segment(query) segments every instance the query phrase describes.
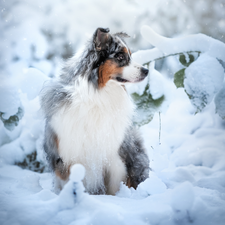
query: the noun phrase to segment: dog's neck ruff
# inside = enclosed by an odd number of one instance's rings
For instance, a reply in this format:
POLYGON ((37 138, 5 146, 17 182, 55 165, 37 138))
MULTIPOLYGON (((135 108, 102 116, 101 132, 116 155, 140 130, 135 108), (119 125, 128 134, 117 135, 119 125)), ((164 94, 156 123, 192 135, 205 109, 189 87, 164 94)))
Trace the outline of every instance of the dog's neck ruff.
MULTIPOLYGON (((103 173, 106 171, 110 172, 111 168, 111 164, 119 160, 118 150, 124 138, 126 131, 131 124, 134 108, 134 106, 130 98, 122 86, 121 86, 115 81, 109 80, 104 88, 97 90, 84 78, 80 77, 75 83, 74 87, 69 87, 68 90, 71 94, 70 105, 66 105, 57 113, 52 117, 51 124, 57 135, 59 140, 59 154, 65 163, 71 164, 80 163, 84 165, 86 169, 86 174, 84 182, 87 190, 94 192, 96 187, 104 186, 103 173)), ((115 170, 116 165, 112 165, 115 170)))

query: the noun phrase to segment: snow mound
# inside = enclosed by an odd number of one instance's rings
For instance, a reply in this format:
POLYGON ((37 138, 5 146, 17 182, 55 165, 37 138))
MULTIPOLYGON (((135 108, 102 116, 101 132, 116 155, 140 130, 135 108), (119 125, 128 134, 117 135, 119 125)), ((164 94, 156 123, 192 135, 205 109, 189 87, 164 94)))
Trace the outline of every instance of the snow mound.
POLYGON ((14 115, 18 112, 18 108, 22 105, 21 104, 19 96, 19 91, 16 85, 10 80, 7 82, 3 80, 0 85, 0 112, 4 113, 3 114, 2 117, 5 119, 9 119, 10 116, 14 115))
POLYGON ((151 173, 150 177, 140 184, 137 189, 137 193, 138 191, 140 195, 146 197, 150 195, 159 194, 164 193, 165 192, 167 188, 165 184, 153 173, 151 173))
POLYGON ((70 176, 70 180, 72 180, 74 182, 78 182, 82 180, 83 180, 83 179, 85 175, 85 169, 83 165, 79 164, 75 164, 75 166, 74 164, 70 170, 71 172, 70 176))
POLYGON ((203 54, 185 70, 185 78, 184 83, 185 89, 190 96, 190 98, 192 102, 197 108, 197 109, 202 110, 205 105, 209 104, 212 100, 215 94, 221 89, 224 77, 224 72, 223 68, 219 62, 215 59, 205 54, 203 54))
POLYGON ((31 100, 38 96, 40 92, 44 82, 49 79, 46 75, 45 75, 39 70, 35 68, 28 68, 25 72, 23 78, 22 76, 20 84, 22 92, 27 94, 28 99, 31 100))
POLYGON ((171 201, 173 209, 178 212, 182 212, 186 213, 187 210, 190 210, 193 204, 195 197, 195 196, 194 192, 193 187, 190 182, 185 181, 187 182, 185 182, 181 184, 173 190, 172 196, 172 200, 171 201))
POLYGON ((224 120, 225 118, 225 83, 224 81, 223 86, 219 92, 217 94, 215 98, 216 111, 224 120))
POLYGON ((71 169, 71 173, 69 177, 70 180, 66 183, 62 191, 61 191, 57 200, 61 210, 63 209, 67 209, 72 208, 76 205, 74 204, 77 203, 81 201, 84 196, 84 191, 85 189, 83 184, 81 180, 84 178, 85 172, 85 167, 80 164, 75 164, 77 165, 73 165, 71 169))
POLYGON ((184 223, 184 221, 191 223, 192 221, 191 214, 190 216, 190 211, 192 208, 195 198, 194 190, 192 185, 188 182, 184 182, 173 190, 171 204, 174 211, 174 219, 180 223, 184 223))
POLYGON ((155 63, 151 63, 150 66, 149 83, 149 87, 151 95, 154 100, 158 99, 164 95, 164 91, 163 78, 162 74, 158 72, 158 71, 154 69, 155 63))

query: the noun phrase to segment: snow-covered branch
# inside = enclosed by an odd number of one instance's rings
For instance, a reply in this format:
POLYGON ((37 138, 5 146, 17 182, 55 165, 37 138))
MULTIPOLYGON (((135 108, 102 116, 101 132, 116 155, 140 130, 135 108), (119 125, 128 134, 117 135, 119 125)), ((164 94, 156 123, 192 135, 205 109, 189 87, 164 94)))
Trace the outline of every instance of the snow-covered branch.
POLYGON ((203 34, 199 34, 189 35, 185 37, 173 38, 167 38, 162 36, 158 34, 149 27, 145 25, 141 29, 141 33, 144 38, 156 48, 148 50, 142 50, 135 52, 132 56, 134 60, 140 63, 144 64, 163 58, 174 55, 185 53, 191 53, 195 52, 200 53, 206 53, 210 56, 217 59, 221 60, 225 62, 225 47, 224 43, 212 38, 207 36, 203 34))
MULTIPOLYGON (((144 38, 155 47, 154 49, 138 51, 132 55, 134 60, 145 65, 151 63, 150 70, 150 78, 155 76, 156 72, 154 68, 154 61, 165 58, 169 56, 180 55, 179 60, 184 67, 174 75, 174 82, 177 88, 182 87, 184 88, 191 102, 196 107, 196 112, 200 112, 207 105, 215 99, 216 112, 223 118, 225 118, 225 101, 224 97, 225 93, 224 71, 225 59, 225 44, 217 40, 202 34, 188 35, 190 36, 175 38, 168 38, 161 36, 155 32, 148 26, 143 26, 141 29, 141 33, 144 38)), ((153 94, 151 90, 154 85, 150 79, 145 89, 145 92, 141 95, 134 94, 134 98, 139 106, 140 110, 143 111, 143 105, 145 106, 144 110, 148 113, 154 108, 153 106, 160 100, 160 104, 164 100, 163 95, 160 95, 161 99, 157 98, 156 99, 152 98, 153 94), (145 102, 150 102, 147 107, 145 102), (145 104, 142 104, 144 100, 145 104)), ((153 117, 154 113, 160 108, 155 107, 155 111, 151 113, 151 118, 145 121, 150 121, 153 117)))

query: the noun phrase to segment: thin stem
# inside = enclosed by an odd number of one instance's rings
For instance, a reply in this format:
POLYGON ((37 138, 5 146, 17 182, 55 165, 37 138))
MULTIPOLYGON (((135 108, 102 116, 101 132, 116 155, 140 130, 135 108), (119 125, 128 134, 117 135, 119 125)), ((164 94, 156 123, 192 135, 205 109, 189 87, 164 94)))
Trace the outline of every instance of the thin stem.
POLYGON ((157 58, 152 60, 148 62, 143 64, 144 65, 148 65, 153 61, 154 61, 158 60, 163 59, 170 56, 181 55, 185 53, 189 54, 194 53, 196 53, 200 54, 202 52, 198 51, 188 51, 186 52, 176 53, 162 56, 162 57, 157 58))
POLYGON ((159 110, 159 145, 161 145, 161 114, 159 110))

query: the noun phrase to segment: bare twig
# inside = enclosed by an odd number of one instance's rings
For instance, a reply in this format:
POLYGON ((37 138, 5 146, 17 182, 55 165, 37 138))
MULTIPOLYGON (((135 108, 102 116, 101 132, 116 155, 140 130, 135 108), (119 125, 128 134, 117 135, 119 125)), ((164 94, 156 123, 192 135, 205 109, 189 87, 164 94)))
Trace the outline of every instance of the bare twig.
POLYGON ((159 110, 159 145, 161 145, 161 114, 159 110))
POLYGON ((199 54, 202 52, 198 51, 186 51, 188 52, 183 52, 171 54, 165 55, 161 57, 157 58, 154 59, 148 62, 143 64, 144 65, 150 66, 148 65, 153 61, 154 61, 158 60, 163 59, 170 56, 181 55, 185 53, 189 54, 194 53, 198 53, 199 54))

